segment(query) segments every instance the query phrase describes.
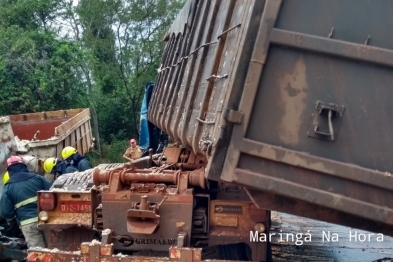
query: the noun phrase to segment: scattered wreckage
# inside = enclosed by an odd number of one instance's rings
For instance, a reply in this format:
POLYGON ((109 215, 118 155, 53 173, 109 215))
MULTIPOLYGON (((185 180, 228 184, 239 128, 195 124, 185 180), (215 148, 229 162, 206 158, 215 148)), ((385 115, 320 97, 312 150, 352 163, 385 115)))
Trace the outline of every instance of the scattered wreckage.
MULTIPOLYGON (((85 154, 91 150, 94 140, 91 129, 90 122, 90 113, 89 109, 72 109, 68 110, 50 111, 46 112, 14 115, 0 117, 0 196, 3 188, 3 176, 5 172, 5 160, 12 154, 16 154, 22 157, 30 171, 44 175, 42 166, 43 162, 46 158, 56 156, 61 158, 61 150, 66 146, 71 145, 77 148, 80 153, 85 154)), ((1 259, 10 259, 19 260, 22 256, 26 257, 26 251, 23 244, 14 244, 17 243, 24 243, 23 235, 16 224, 8 225, 6 220, 0 215, 0 225, 3 229, 1 238, 0 247, 3 250, 1 259)), ((48 180, 53 181, 54 177, 51 175, 45 175, 48 180)))
POLYGON ((249 230, 269 230, 269 211, 256 208, 241 188, 232 187, 225 183, 218 183, 207 181, 204 176, 205 160, 182 147, 164 148, 163 154, 151 155, 126 164, 103 164, 87 171, 68 174, 59 177, 49 191, 38 192, 39 214, 39 228, 45 233, 48 250, 30 248, 28 261, 41 261, 42 257, 51 261, 58 259, 82 259, 96 257, 94 261, 108 261, 114 257, 124 262, 150 256, 149 260, 177 260, 184 256, 196 261, 219 257, 234 260, 265 260, 267 253, 267 244, 250 243, 249 230), (87 245, 92 239, 96 240, 87 245), (53 252, 54 248, 60 252, 53 252))

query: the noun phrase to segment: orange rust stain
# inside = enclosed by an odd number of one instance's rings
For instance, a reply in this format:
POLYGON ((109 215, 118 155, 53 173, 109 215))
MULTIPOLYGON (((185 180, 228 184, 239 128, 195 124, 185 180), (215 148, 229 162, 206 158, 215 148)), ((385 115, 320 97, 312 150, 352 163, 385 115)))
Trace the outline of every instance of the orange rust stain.
POLYGON ((113 247, 111 246, 101 246, 100 251, 100 253, 102 256, 106 256, 114 254, 113 253, 113 247))
POLYGON ((111 194, 105 193, 107 194, 102 194, 102 200, 116 200, 116 195, 118 194, 111 194))

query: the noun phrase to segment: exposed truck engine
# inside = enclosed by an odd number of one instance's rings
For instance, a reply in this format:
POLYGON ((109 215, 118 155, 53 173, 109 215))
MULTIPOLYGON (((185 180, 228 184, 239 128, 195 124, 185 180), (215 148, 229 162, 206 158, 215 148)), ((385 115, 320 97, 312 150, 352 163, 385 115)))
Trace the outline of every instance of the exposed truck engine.
POLYGON ((267 254, 267 243, 250 243, 250 231, 267 232, 269 227, 269 211, 256 208, 241 188, 224 184, 212 183, 205 179, 204 172, 206 161, 184 148, 165 148, 163 154, 141 158, 133 163, 101 165, 87 171, 64 175, 58 179, 49 191, 39 192, 39 228, 45 232, 49 249, 54 249, 70 251, 72 255, 78 250, 80 243, 89 241, 94 238, 102 244, 111 246, 115 252, 129 255, 140 256, 144 255, 164 257, 169 255, 168 251, 170 247, 187 248, 193 252, 200 251, 200 259, 213 258, 243 260, 265 261, 267 254))

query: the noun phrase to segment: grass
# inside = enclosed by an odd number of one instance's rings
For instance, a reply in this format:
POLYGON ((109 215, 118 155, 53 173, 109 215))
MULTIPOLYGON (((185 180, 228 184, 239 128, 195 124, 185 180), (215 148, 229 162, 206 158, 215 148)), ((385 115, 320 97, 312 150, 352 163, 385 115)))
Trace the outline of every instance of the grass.
POLYGON ((95 151, 89 153, 87 156, 90 162, 93 166, 96 166, 100 164, 111 163, 122 163, 127 162, 122 156, 129 146, 129 144, 127 140, 114 140, 110 143, 102 143, 101 146, 101 154, 95 151))

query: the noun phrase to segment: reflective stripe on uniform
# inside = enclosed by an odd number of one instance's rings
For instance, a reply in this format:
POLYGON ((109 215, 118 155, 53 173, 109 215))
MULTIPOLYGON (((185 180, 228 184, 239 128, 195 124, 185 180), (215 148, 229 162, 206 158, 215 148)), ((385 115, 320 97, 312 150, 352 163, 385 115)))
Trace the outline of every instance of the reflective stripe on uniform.
POLYGON ((36 222, 38 222, 38 217, 34 217, 34 218, 27 219, 20 222, 21 226, 22 226, 36 222))
POLYGON ((20 202, 15 205, 15 209, 19 209, 17 208, 24 206, 28 204, 33 203, 37 201, 37 196, 30 198, 20 202))

